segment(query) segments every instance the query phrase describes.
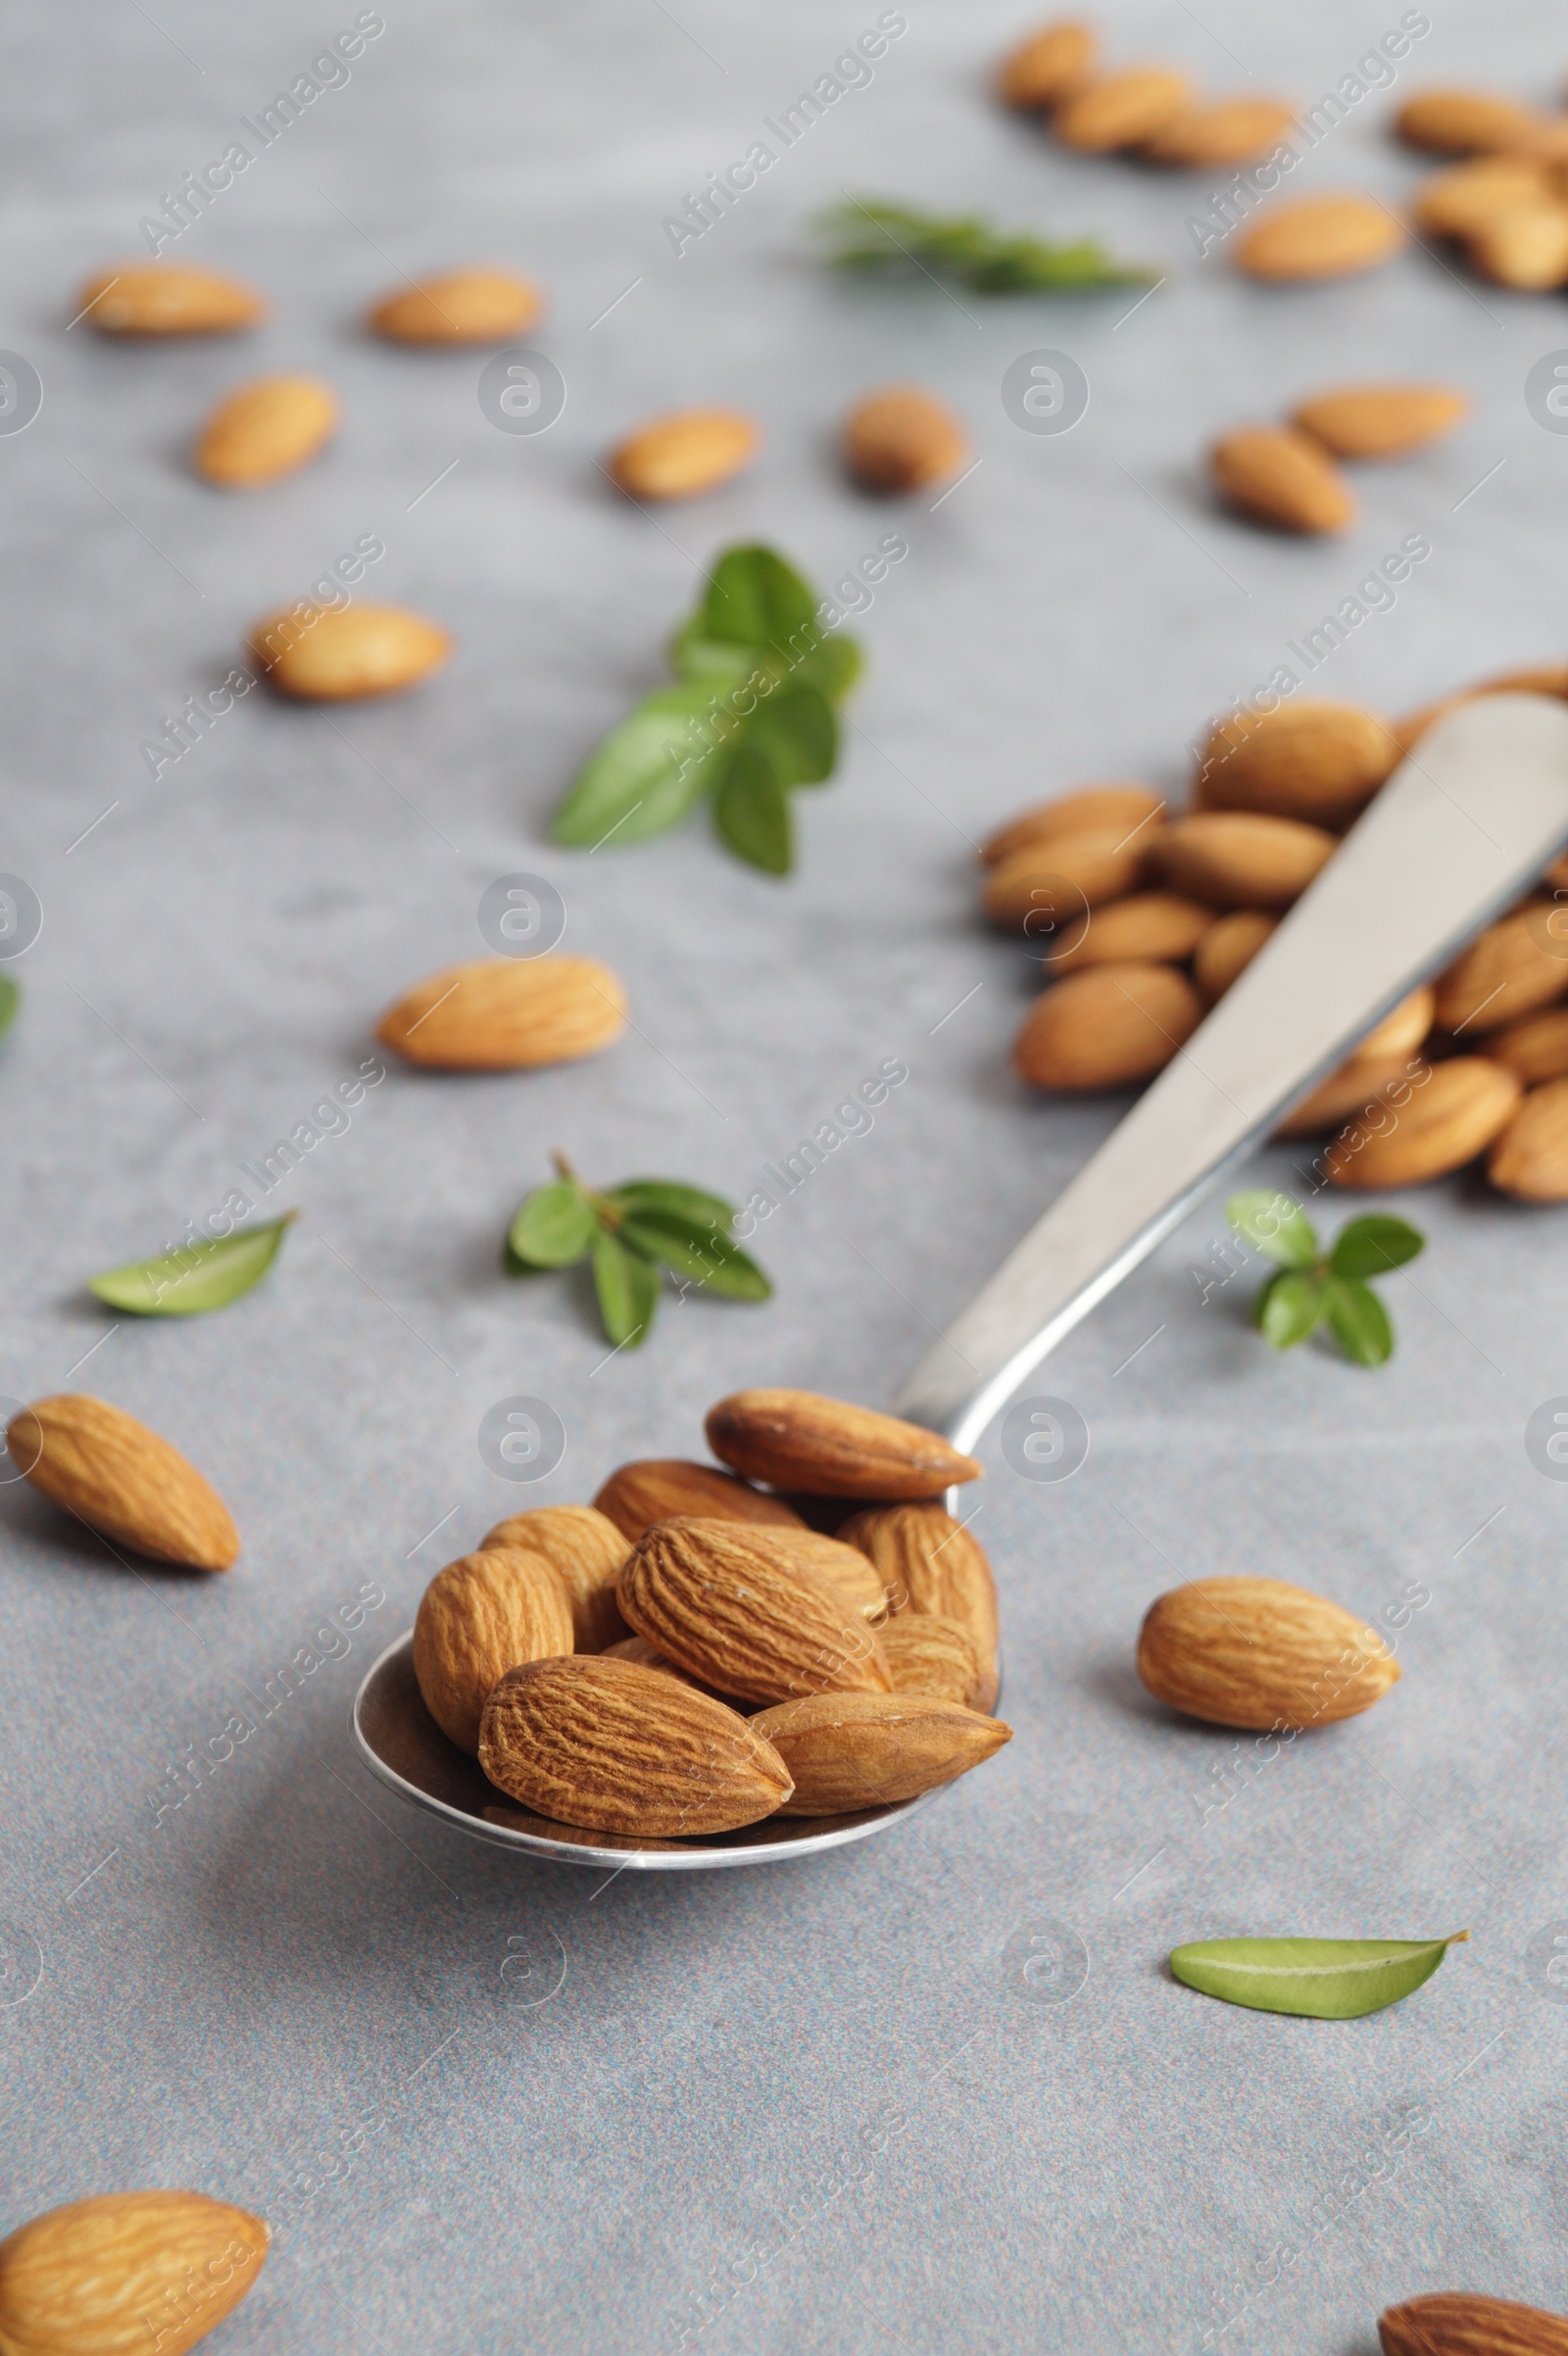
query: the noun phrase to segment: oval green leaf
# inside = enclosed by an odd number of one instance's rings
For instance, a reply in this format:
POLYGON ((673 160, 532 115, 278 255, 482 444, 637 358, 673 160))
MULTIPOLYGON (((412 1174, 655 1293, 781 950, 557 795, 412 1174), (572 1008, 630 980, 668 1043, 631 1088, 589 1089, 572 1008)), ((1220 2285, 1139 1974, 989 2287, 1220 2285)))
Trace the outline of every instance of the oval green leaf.
POLYGON ((729 761, 715 799, 714 823, 722 841, 743 859, 765 872, 780 876, 789 873, 793 862, 792 825, 786 791, 766 754, 751 747, 748 734, 729 761))
POLYGON ((9 976, 0 974, 0 1035, 4 1034, 10 1027, 19 1009, 22 999, 21 986, 9 976))
POLYGON ((652 1324, 662 1280, 657 1267, 602 1229, 593 1245, 593 1273, 605 1333, 615 1347, 639 1347, 652 1324))
POLYGON ((857 641, 836 631, 823 637, 820 644, 812 652, 791 666, 791 678, 798 683, 815 687, 833 703, 839 703, 856 684, 863 670, 863 656, 857 641))
POLYGON ((1413 1259, 1424 1248, 1425 1238, 1405 1220, 1387 1214, 1373 1214, 1353 1219, 1342 1230, 1333 1247, 1329 1263, 1333 1275, 1353 1279, 1365 1279, 1384 1274, 1413 1259))
POLYGON ((1328 2019, 1351 2019, 1381 2009, 1409 1995, 1437 1971, 1450 1945, 1468 1939, 1468 1931, 1448 1938, 1419 1941, 1292 1939, 1241 1939, 1195 1942, 1176 1948, 1168 1960, 1176 1979, 1203 1993, 1246 2007, 1328 2019))
POLYGON ((620 1230, 622 1239, 635 1250, 716 1295, 734 1300, 762 1301, 771 1298, 772 1287, 764 1272, 728 1234, 704 1221, 694 1223, 668 1215, 649 1214, 627 1219, 620 1230))
POLYGON ((278 1220, 171 1252, 102 1273, 87 1281, 87 1289, 107 1304, 140 1316, 181 1316, 203 1314, 233 1302, 256 1286, 273 1262, 287 1228, 299 1214, 291 1211, 278 1220))
POLYGON ((818 688, 793 684, 778 691, 768 702, 761 704, 746 725, 743 747, 753 755, 760 753, 769 762, 781 786, 820 783, 830 776, 838 757, 838 722, 832 706, 818 688))
POLYGON ((1247 1190, 1231 1197, 1225 1206, 1228 1222, 1255 1252, 1287 1268, 1305 1268, 1314 1264, 1318 1249, 1315 1234, 1298 1203, 1279 1190, 1247 1190))
POLYGON ((1393 1353, 1394 1338, 1391 1320, 1381 1301, 1364 1282, 1334 1275, 1323 1284, 1324 1309, 1328 1324, 1348 1357, 1368 1369, 1383 1365, 1393 1353))
POLYGON ((531 1266, 547 1268, 570 1265, 587 1255, 598 1228, 592 1208, 577 1184, 566 1178, 533 1190, 518 1208, 508 1234, 508 1249, 517 1260, 531 1266))
POLYGON ((703 629, 703 616, 700 611, 683 623, 670 642, 669 656, 672 666, 682 680, 701 681, 722 695, 743 687, 760 669, 771 677, 778 674, 778 662, 761 649, 708 637, 703 629))
POLYGON ((715 564, 697 614, 703 637, 754 649, 768 648, 780 653, 790 652, 790 640, 805 631, 813 645, 821 635, 815 620, 817 599, 805 579, 774 551, 762 545, 740 545, 725 552, 715 564))
POLYGON ((646 840, 679 823, 710 785, 728 758, 728 746, 706 733, 714 690, 709 681, 688 682, 651 694, 603 740, 576 778, 552 821, 552 838, 563 845, 593 848, 612 834, 620 844, 646 840))
POLYGON ((1325 1285, 1319 1278, 1284 1270, 1272 1278, 1259 1297, 1255 1312, 1257 1327, 1270 1346, 1282 1350, 1298 1345, 1314 1333, 1325 1312, 1325 1285))
POLYGON ((723 1199, 700 1189, 664 1179, 645 1178, 627 1181, 606 1192, 601 1199, 622 1211, 636 1215, 644 1213, 676 1217, 705 1228, 711 1222, 727 1234, 735 1217, 734 1207, 723 1199))

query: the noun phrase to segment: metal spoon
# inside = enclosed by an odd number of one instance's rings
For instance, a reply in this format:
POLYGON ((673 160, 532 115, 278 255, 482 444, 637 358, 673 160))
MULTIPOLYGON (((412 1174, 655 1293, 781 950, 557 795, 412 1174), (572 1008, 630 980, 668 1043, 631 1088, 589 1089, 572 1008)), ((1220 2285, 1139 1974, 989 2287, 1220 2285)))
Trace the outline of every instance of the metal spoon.
MULTIPOLYGON (((1506 695, 1465 706, 1425 736, 1222 1001, 916 1370, 898 1403, 900 1413, 937 1429, 967 1452, 1029 1371, 1155 1247, 1394 1006, 1527 888, 1568 840, 1568 709, 1543 697, 1506 695)), ((420 1701, 405 1634, 369 1669, 354 1701, 353 1733, 365 1764, 400 1796, 471 1836, 522 1854, 607 1870, 706 1870, 806 1856, 885 1831, 939 1795, 834 1821, 781 1819, 662 1848, 587 1833, 555 1838, 497 1821, 496 1796, 472 1762, 444 1740, 420 1701)))

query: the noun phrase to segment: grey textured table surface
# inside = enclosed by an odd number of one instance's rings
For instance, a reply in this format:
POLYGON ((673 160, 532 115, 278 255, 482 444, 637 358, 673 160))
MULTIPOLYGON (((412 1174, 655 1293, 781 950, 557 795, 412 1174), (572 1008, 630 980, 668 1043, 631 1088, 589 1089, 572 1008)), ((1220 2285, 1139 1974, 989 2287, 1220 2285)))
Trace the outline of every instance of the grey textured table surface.
MULTIPOLYGON (((43 375, 43 415, 1 448, 7 715, 0 861, 42 899, 23 1015, 0 1056, 7 1299, 0 1392, 97 1391, 182 1444, 230 1499, 247 1543, 226 1579, 129 1574, 18 1485, 4 1489, 4 1736, 5 2224, 100 2187, 192 2184, 280 2221, 261 2283, 211 2344, 247 2351, 914 2352, 1088 2347, 1366 2352, 1385 2302, 1453 2284, 1565 2306, 1560 2090, 1568 2020, 1541 1942, 1568 1907, 1562 1833, 1563 1489, 1533 1469, 1523 1427, 1567 1382, 1562 1222, 1454 1183, 1411 1201, 1432 1249, 1390 1292, 1402 1349, 1377 1377, 1310 1348, 1277 1361, 1246 1329, 1247 1274, 1198 1301, 1220 1215, 1200 1214, 1044 1370, 1094 1436, 1078 1478, 1033 1486, 988 1448, 982 1522, 1004 1598, 1011 1747, 897 1836, 804 1866, 668 1881, 523 1868, 400 1810, 351 1752, 349 1695, 440 1562, 523 1502, 582 1498, 625 1456, 694 1450, 707 1402, 739 1383, 780 1380, 880 1402, 1117 1115, 1023 1098, 1007 1071, 1024 980, 973 916, 972 838, 1023 801, 1097 776, 1179 787, 1192 733, 1411 531, 1434 553, 1316 683, 1396 710, 1495 666, 1559 658, 1568 447, 1526 414, 1527 369, 1568 337, 1561 303, 1480 291, 1420 252, 1360 282, 1269 293, 1196 256, 1183 222, 1205 184, 1068 159, 988 105, 988 64, 1027 10, 906 0, 907 31, 715 231, 676 260, 661 221, 877 18, 866 5, 386 0, 384 34, 172 250, 253 276, 276 307, 252 339, 128 350, 67 327, 67 293, 357 12, 103 0, 10 17, 0 338, 43 375), (726 859, 701 826, 623 856, 552 851, 543 822, 583 751, 658 674, 661 642, 716 547, 764 534, 832 582, 895 526, 910 547, 857 625, 872 659, 839 781, 803 802, 801 871, 781 887, 726 859), (574 946, 626 976, 637 1028, 602 1060, 531 1076, 449 1080, 394 1070, 275 1193, 305 1213, 272 1279, 219 1317, 110 1326, 79 1279, 179 1233, 368 1055, 378 1010, 420 973, 480 953, 478 896, 518 868, 558 882, 574 946), (647 1350, 612 1362, 569 1282, 502 1283, 498 1236, 554 1145, 602 1177, 663 1169, 739 1195, 885 1056, 910 1077, 762 1231, 772 1306, 668 1305, 647 1350), (1233 1745, 1152 1705, 1130 1667, 1140 1613, 1179 1576, 1277 1572, 1374 1614, 1419 1582, 1395 1694, 1223 1794, 1233 1745), (1214 430, 1348 374, 1453 377, 1478 395, 1475 420, 1427 457, 1363 473, 1364 518, 1344 543, 1277 543, 1212 512, 1195 459, 1214 430), (329 713, 251 697, 155 785, 136 747, 234 662, 242 627, 368 531, 386 542, 372 589, 450 623, 458 657, 416 697, 329 713), (845 287, 805 259, 801 221, 849 187, 1104 233, 1170 275, 1141 309, 845 287), (475 402, 476 361, 379 348, 355 323, 389 281, 472 255, 536 271, 568 407, 539 439, 497 433, 475 402), (1242 1931, 1422 1935, 1475 1933, 1410 2003, 1343 2027, 1232 2011, 1170 1983, 1173 1942, 1242 1931), (189 477, 186 439, 219 389, 259 368, 299 365, 341 386, 346 427, 319 466, 263 496, 223 498, 189 477), (983 464, 941 507, 872 508, 841 484, 829 437, 856 390, 913 375, 960 407, 983 464), (664 405, 713 398, 760 415, 767 454, 727 493, 646 519, 610 497, 592 463, 621 426, 664 405), (1068 348, 1094 387, 1083 425, 1055 440, 1018 432, 998 398, 1005 366, 1038 345, 1068 348), (553 1401, 569 1434, 562 1470, 535 1491, 496 1478, 475 1445, 485 1410, 514 1392, 553 1401), (157 1796, 282 1664, 320 1662, 177 1810, 157 1796)), ((1362 0, 1300 9, 1102 6, 1122 55, 1170 54, 1219 88, 1329 89, 1402 13, 1362 0)), ((1549 9, 1502 0, 1435 21, 1399 73, 1550 92, 1565 62, 1549 9)), ((1297 183, 1409 189, 1384 90, 1356 104, 1297 183)))

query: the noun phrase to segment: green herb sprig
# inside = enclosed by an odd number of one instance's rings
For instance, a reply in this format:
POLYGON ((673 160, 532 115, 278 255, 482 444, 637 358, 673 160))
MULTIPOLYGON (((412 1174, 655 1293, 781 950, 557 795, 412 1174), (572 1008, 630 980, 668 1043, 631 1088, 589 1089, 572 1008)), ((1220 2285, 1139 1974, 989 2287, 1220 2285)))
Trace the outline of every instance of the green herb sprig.
POLYGON ((280 1249, 287 1228, 299 1214, 291 1211, 274 1221, 240 1230, 224 1238, 200 1240, 87 1279, 87 1289, 108 1305, 134 1314, 150 1316, 185 1316, 203 1314, 233 1302, 254 1288, 270 1269, 280 1249))
POLYGON ((719 557, 697 609, 676 632, 668 651, 679 683, 649 695, 595 750, 556 813, 551 832, 558 843, 577 847, 644 841, 680 823, 705 796, 711 799, 716 832, 735 856, 770 874, 786 875, 794 862, 789 788, 821 783, 832 774, 840 752, 837 708, 860 674, 861 657, 855 641, 821 627, 816 594, 786 561, 764 546, 738 546, 719 557))
POLYGON ((1225 1208, 1229 1223, 1250 1246, 1279 1265, 1254 1301, 1253 1320, 1266 1341, 1279 1350, 1296 1346, 1326 1324, 1348 1358, 1370 1369, 1386 1363, 1394 1349, 1394 1332, 1386 1307, 1367 1282, 1413 1259, 1424 1248, 1425 1238, 1405 1221, 1383 1213, 1352 1219, 1340 1233, 1326 1255, 1299 1204, 1283 1193, 1254 1189, 1232 1196, 1225 1208))
POLYGON ((9 976, 0 974, 0 1037, 9 1029, 20 1007, 23 994, 20 985, 9 976))
POLYGON ((719 1197, 679 1182, 656 1178, 634 1179, 603 1192, 587 1188, 562 1154, 555 1153, 557 1179, 530 1192, 514 1217, 504 1250, 504 1265, 511 1274, 564 1267, 590 1259, 604 1332, 616 1347, 639 1347, 650 1332, 666 1272, 675 1281, 682 1298, 693 1286, 724 1299, 760 1302, 772 1297, 769 1278, 734 1240, 735 1207, 719 1197))
POLYGON ((1116 261, 1096 238, 1052 244, 1027 232, 1000 232, 980 217, 931 215, 887 199, 854 199, 819 216, 814 226, 830 242, 833 266, 855 271, 923 270, 953 277, 979 293, 1078 292, 1152 282, 1157 272, 1116 261))

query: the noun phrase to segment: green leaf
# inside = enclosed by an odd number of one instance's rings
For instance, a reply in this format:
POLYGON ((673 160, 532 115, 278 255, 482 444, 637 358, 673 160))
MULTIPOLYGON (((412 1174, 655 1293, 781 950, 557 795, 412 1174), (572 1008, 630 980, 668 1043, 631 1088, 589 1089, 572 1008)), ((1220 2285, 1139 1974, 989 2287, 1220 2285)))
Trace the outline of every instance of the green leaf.
POLYGON ((9 1029, 20 1007, 23 993, 20 985, 8 975, 0 975, 0 1037, 9 1029))
POLYGON ((508 1251, 525 1265, 548 1268, 572 1264, 585 1257, 599 1229, 593 1210, 579 1187, 569 1178, 543 1185, 527 1196, 515 1214, 508 1235, 508 1251))
POLYGON ((615 1347, 639 1347, 652 1325, 662 1282, 658 1268, 601 1228, 593 1244, 593 1273, 605 1333, 615 1347))
POLYGON ((1284 1270, 1272 1278, 1260 1294, 1254 1311, 1255 1321, 1266 1342, 1281 1350, 1298 1344, 1313 1334, 1325 1314, 1325 1282, 1317 1277, 1284 1270))
POLYGON ((696 617, 703 637, 754 649, 768 648, 780 654, 804 653, 820 642, 822 634, 815 618, 817 601, 809 585, 784 559, 763 545, 740 545, 725 552, 714 567, 696 617), (804 632, 807 643, 793 650, 790 642, 804 632))
POLYGON ((778 661, 765 649, 710 638, 704 634, 701 609, 682 625, 670 642, 669 655, 672 666, 682 679, 705 681, 721 696, 743 687, 760 669, 775 677, 780 667, 778 661))
POLYGON ((649 1214, 680 1218, 703 1227, 714 1222, 727 1235, 736 1214, 733 1206, 723 1199, 696 1188, 668 1180, 648 1178, 630 1180, 605 1192, 602 1198, 617 1209, 635 1215, 649 1214))
POLYGON ((815 225, 835 246, 830 258, 838 267, 860 271, 883 270, 949 274, 981 292, 1081 291, 1152 281, 1157 272, 1116 262, 1096 239, 1052 243, 1025 232, 1000 232, 979 216, 938 216, 887 201, 867 198, 847 203, 820 216, 815 225))
POLYGON ((1264 2010, 1328 2019, 1351 2019, 1385 2007, 1410 1994, 1436 1972, 1451 1943, 1469 1939, 1467 1931, 1450 1938, 1419 1941, 1291 1939, 1242 1939, 1195 1942, 1176 1948, 1168 1959, 1174 1976, 1186 1985, 1231 2003, 1264 2010))
POLYGON ((742 859, 772 875, 789 873, 793 860, 791 820, 786 792, 768 755, 752 744, 749 731, 731 757, 716 797, 713 821, 721 838, 742 859))
POLYGON ((712 685, 705 681, 690 681, 651 694, 602 741, 576 778, 552 821, 552 838, 563 845, 594 847, 612 834, 620 844, 646 840, 679 823, 720 772, 726 760, 728 745, 711 727, 712 685))
POLYGON ((1424 1249, 1425 1238, 1404 1220, 1388 1214, 1373 1214, 1350 1221, 1337 1237, 1328 1262, 1334 1275, 1345 1278, 1363 1279, 1383 1274, 1415 1258, 1424 1249))
POLYGON ((707 1220, 692 1221, 667 1214, 649 1213, 626 1220, 619 1232, 625 1244, 718 1295, 731 1299, 760 1301, 771 1298, 772 1286, 762 1270, 726 1232, 707 1220))
POLYGON ((760 754, 771 765, 780 785, 816 784, 830 777, 838 757, 838 723, 832 705, 816 687, 792 685, 781 689, 746 722, 742 745, 749 754, 760 754))
POLYGON ((1394 1336, 1391 1322, 1383 1303, 1367 1285, 1355 1279, 1332 1276, 1323 1285, 1327 1322, 1348 1357, 1365 1367, 1374 1368, 1385 1363, 1394 1351, 1394 1336))
POLYGON ((1260 1189, 1237 1193, 1226 1203, 1226 1216, 1231 1225, 1254 1251, 1288 1268, 1305 1268, 1315 1263, 1318 1252, 1316 1235, 1298 1203, 1278 1190, 1260 1189))
POLYGON ((814 686, 834 704, 840 703, 858 681, 864 667, 864 659, 858 641, 835 632, 823 637, 819 646, 791 667, 791 678, 796 684, 814 686))
POLYGON ((204 1241, 105 1272, 87 1280, 87 1289, 107 1304, 131 1313, 153 1316, 200 1315, 231 1303, 255 1287, 272 1264, 286 1230, 298 1213, 291 1212, 274 1221, 239 1231, 225 1238, 204 1241))

